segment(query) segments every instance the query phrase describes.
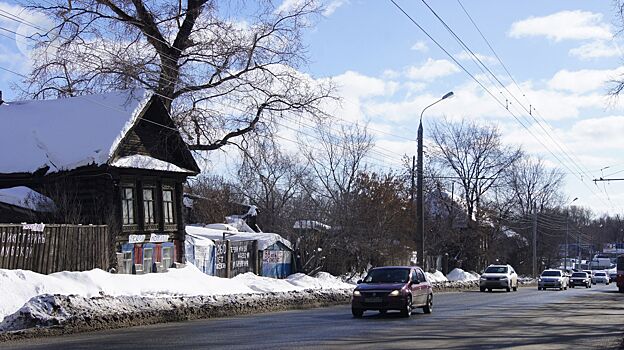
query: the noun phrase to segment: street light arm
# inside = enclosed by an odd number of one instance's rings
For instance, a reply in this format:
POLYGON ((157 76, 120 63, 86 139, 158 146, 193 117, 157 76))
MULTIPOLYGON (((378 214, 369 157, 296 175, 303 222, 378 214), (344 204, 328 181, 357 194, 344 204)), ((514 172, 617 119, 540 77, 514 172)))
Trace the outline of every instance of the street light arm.
POLYGON ((442 96, 441 98, 427 106, 422 110, 420 117, 420 121, 422 124, 422 118, 425 111, 425 110, 434 105, 442 101, 443 100, 454 96, 454 93, 451 91, 442 96))
POLYGON ((425 110, 426 110, 430 107, 442 101, 445 98, 442 98, 438 100, 425 107, 422 111, 420 117, 420 123, 422 123, 422 118, 424 114, 425 110))

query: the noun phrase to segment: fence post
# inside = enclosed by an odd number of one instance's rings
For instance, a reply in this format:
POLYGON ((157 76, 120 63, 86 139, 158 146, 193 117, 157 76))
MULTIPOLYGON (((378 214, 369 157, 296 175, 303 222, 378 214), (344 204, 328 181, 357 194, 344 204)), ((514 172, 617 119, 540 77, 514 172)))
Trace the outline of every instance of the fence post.
POLYGON ((226 248, 225 259, 226 257, 226 278, 231 278, 232 262, 232 254, 230 246, 230 240, 225 240, 226 248))

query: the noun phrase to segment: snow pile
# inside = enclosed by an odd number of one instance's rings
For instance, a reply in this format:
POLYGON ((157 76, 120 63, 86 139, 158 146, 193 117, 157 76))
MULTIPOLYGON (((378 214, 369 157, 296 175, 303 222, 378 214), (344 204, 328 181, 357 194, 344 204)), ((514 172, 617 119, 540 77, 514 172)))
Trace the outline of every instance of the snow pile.
POLYGON ((175 296, 203 296, 245 294, 261 292, 282 292, 313 289, 352 289, 353 285, 347 284, 326 273, 320 273, 316 278, 300 274, 295 274, 284 280, 262 277, 248 273, 229 279, 206 275, 192 265, 179 269, 172 269, 165 273, 139 275, 111 274, 99 269, 82 272, 62 272, 45 275, 23 270, 0 270, 0 320, 8 315, 14 313, 35 296, 46 294, 75 295, 88 298, 104 296, 136 296, 156 298, 169 298, 175 296))
POLYGON ((311 277, 302 273, 298 273, 288 276, 285 280, 295 286, 307 289, 345 289, 354 288, 354 285, 342 282, 340 279, 333 276, 327 273, 319 272, 315 277, 311 277))
POLYGON ((480 277, 477 273, 467 272, 459 268, 455 268, 446 276, 449 281, 457 281, 461 282, 478 280, 480 277))
POLYGON ((434 273, 425 272, 427 279, 432 283, 440 283, 447 282, 450 280, 441 272, 436 270, 434 273))

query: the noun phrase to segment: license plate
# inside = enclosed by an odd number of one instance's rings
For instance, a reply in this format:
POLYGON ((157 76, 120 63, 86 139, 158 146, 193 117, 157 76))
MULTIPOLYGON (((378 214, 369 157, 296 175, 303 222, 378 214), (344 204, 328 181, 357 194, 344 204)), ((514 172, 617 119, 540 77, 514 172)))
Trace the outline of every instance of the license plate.
POLYGON ((366 298, 365 297, 364 302, 369 303, 380 303, 382 302, 382 298, 380 297, 369 297, 371 298, 366 298))

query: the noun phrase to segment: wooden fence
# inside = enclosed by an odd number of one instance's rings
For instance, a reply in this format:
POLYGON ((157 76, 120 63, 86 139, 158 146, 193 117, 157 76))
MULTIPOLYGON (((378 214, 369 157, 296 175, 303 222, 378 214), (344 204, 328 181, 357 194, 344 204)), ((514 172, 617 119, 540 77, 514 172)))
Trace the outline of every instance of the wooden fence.
POLYGON ((111 253, 111 242, 106 225, 47 225, 41 224, 19 225, 8 225, 0 224, 0 268, 9 269, 24 269, 46 274, 61 271, 83 271, 95 268, 108 269, 111 253))

